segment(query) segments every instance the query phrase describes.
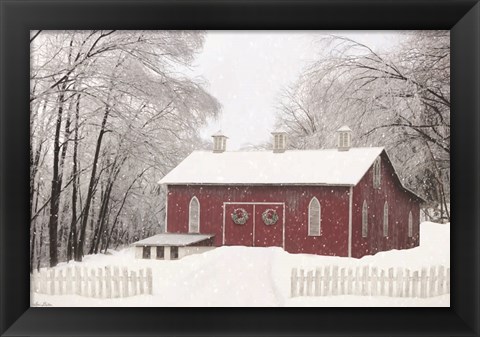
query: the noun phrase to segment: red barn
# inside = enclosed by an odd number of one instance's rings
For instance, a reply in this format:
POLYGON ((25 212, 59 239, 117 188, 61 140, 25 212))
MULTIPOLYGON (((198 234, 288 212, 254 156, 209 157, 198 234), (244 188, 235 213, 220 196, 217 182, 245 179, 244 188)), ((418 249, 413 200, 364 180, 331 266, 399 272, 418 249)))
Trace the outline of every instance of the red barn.
POLYGON ((393 167, 385 150, 381 147, 351 148, 351 129, 343 126, 338 132, 338 145, 336 149, 313 150, 286 150, 286 133, 282 131, 272 133, 274 137, 273 151, 226 152, 226 137, 220 133, 214 135, 214 152, 196 151, 191 154, 159 182, 167 187, 166 216, 166 233, 205 234, 212 236, 211 245, 239 245, 260 247, 279 246, 291 253, 302 253, 356 257, 394 249, 408 249, 419 245, 420 198, 403 186, 393 167))

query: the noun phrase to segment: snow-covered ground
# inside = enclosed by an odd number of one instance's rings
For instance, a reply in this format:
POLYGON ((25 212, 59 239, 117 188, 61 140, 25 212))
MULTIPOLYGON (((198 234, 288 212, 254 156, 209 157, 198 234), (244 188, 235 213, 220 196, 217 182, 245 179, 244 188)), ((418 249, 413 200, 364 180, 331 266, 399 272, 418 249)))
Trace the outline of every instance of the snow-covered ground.
MULTIPOLYGON (((221 247, 202 254, 188 256, 177 261, 139 260, 134 258, 134 251, 130 248, 107 255, 94 255, 86 256, 80 265, 88 267, 127 266, 130 270, 151 267, 153 274, 153 295, 142 295, 119 299, 97 299, 73 295, 61 295, 55 296, 32 293, 31 306, 126 306, 130 307, 149 306, 320 306, 437 306, 448 307, 450 303, 450 296, 446 295, 423 299, 417 298, 398 298, 382 296, 356 296, 352 295, 290 298, 290 282, 291 268, 296 267, 310 269, 325 265, 336 265, 343 267, 368 265, 386 269, 393 267, 407 267, 412 270, 417 270, 434 265, 450 266, 450 225, 425 222, 421 224, 421 239, 419 247, 408 250, 395 250, 357 259, 299 254, 290 254, 277 247, 264 248, 254 247, 221 247)), ((63 263, 56 268, 63 268, 73 265, 63 263)))

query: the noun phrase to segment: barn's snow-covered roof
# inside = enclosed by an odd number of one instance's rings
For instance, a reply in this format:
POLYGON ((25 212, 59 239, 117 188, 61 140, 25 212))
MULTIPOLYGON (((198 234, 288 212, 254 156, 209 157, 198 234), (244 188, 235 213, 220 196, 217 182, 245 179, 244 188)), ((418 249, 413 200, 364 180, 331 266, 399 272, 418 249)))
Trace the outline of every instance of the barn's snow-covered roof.
POLYGON ((186 246, 206 240, 211 238, 215 235, 203 234, 187 234, 165 233, 160 234, 138 241, 133 244, 135 246, 186 246))
POLYGON ((371 166, 376 158, 385 150, 381 147, 370 147, 368 148, 351 148, 347 151, 339 151, 335 149, 309 150, 288 150, 282 153, 275 153, 271 151, 237 151, 217 153, 202 151, 194 151, 176 167, 160 180, 160 184, 277 184, 356 185, 371 166))

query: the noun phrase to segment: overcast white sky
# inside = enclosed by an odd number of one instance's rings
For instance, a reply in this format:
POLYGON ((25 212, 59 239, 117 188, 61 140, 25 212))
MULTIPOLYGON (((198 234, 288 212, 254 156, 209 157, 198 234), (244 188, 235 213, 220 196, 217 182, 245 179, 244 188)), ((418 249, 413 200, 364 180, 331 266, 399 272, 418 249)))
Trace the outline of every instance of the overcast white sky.
POLYGON ((228 136, 227 150, 236 150, 246 143, 257 144, 270 140, 270 133, 274 126, 274 118, 275 110, 281 90, 295 81, 301 72, 320 53, 319 44, 314 41, 319 39, 321 34, 332 34, 346 36, 367 45, 373 49, 379 51, 394 47, 400 40, 399 32, 389 31, 362 31, 358 32, 344 31, 329 32, 325 31, 308 32, 304 31, 209 31, 202 51, 195 63, 195 74, 204 78, 208 83, 207 90, 222 103, 222 113, 219 119, 210 123, 201 133, 205 139, 210 140, 210 136, 220 129, 228 136))

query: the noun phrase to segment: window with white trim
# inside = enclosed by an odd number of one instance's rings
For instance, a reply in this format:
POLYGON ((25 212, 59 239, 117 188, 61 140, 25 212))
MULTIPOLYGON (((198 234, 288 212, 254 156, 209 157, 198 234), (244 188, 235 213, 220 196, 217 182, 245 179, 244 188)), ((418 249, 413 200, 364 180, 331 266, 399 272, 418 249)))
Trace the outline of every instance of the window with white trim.
POLYGON ((388 204, 386 200, 384 204, 383 222, 383 236, 386 237, 388 236, 388 230, 389 232, 388 223, 388 204))
POLYGON ((381 159, 379 156, 375 161, 373 167, 373 187, 376 188, 380 188, 381 182, 381 159))
POLYGON ((319 202, 317 198, 313 197, 310 202, 309 206, 309 210, 308 235, 311 236, 320 236, 321 234, 321 207, 319 202))
POLYGON ((198 199, 194 196, 191 200, 189 206, 189 233, 199 233, 199 225, 200 209, 200 205, 198 199))
POLYGON ((366 238, 368 235, 368 207, 365 199, 363 204, 362 211, 362 237, 366 238))
POLYGON ((412 237, 413 235, 413 220, 412 213, 410 210, 408 217, 408 237, 412 237))

